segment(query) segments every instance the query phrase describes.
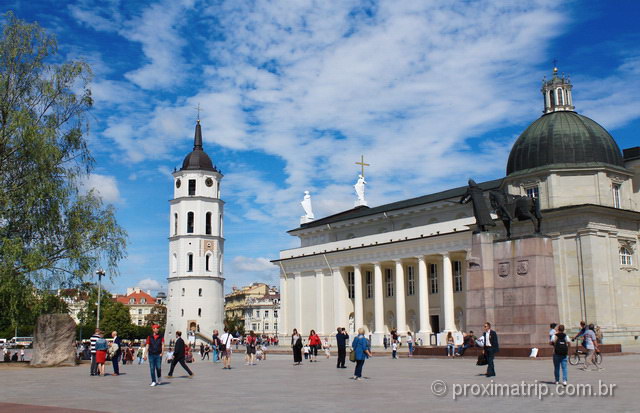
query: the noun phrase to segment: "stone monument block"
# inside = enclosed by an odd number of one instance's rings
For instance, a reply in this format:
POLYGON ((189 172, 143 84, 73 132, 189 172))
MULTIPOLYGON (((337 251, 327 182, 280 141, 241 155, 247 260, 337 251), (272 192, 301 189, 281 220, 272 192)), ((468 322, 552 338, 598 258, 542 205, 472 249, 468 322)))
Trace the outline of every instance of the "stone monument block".
POLYGON ((36 324, 34 336, 33 351, 32 359, 29 365, 37 367, 68 366, 72 366, 76 364, 75 346, 76 330, 76 325, 72 318, 67 314, 47 314, 39 317, 36 324))
POLYGON ((559 315, 554 271, 552 242, 550 238, 535 236, 511 240, 494 240, 494 235, 489 233, 479 233, 472 236, 472 256, 476 265, 470 265, 468 270, 467 295, 467 328, 481 332, 484 321, 490 321, 499 334, 501 344, 510 345, 530 345, 546 343, 549 323, 558 321, 559 315))

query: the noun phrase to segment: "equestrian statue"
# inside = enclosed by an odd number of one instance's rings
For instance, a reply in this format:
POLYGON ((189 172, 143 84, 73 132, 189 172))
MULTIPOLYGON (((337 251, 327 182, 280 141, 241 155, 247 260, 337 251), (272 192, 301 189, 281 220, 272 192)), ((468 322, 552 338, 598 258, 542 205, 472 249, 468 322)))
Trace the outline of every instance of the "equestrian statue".
POLYGON ((535 233, 540 234, 542 216, 540 210, 539 202, 537 198, 533 198, 526 196, 511 195, 503 191, 490 191, 489 195, 491 206, 505 226, 507 238, 511 238, 511 224, 516 218, 518 221, 531 220, 534 226, 535 233))

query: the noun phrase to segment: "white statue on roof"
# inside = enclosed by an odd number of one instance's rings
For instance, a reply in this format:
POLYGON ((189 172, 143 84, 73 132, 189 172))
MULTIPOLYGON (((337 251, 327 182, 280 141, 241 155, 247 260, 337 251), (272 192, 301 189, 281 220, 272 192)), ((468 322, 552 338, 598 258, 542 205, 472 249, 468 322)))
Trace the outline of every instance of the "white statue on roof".
POLYGON ((301 204, 305 212, 305 215, 301 216, 300 223, 303 224, 310 222, 314 220, 314 214, 312 208, 311 197, 309 191, 304 191, 304 197, 300 204, 301 204))
POLYGON ((355 203, 355 206, 367 206, 367 203, 365 199, 365 188, 366 182, 363 175, 359 173, 359 177, 354 187, 355 190, 358 198, 355 203))

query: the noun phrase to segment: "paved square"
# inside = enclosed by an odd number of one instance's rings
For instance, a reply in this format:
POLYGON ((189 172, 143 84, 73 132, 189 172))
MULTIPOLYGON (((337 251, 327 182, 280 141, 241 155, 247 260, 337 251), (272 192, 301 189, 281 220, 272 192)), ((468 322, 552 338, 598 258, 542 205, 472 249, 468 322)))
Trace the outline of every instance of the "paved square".
MULTIPOLYGON (((199 361, 190 365, 196 376, 192 379, 182 376, 183 370, 177 365, 176 377, 156 387, 149 387, 150 382, 148 364, 123 366, 121 376, 90 377, 87 363, 77 367, 40 369, 0 366, 0 412, 3 402, 116 412, 154 411, 159 412, 211 412, 217 409, 249 411, 288 411, 303 412, 317 407, 327 411, 355 412, 460 411, 528 412, 556 410, 560 407, 582 412, 586 408, 597 411, 638 411, 640 396, 638 389, 638 370, 640 355, 606 356, 604 363, 605 371, 585 373, 570 365, 569 384, 591 384, 594 392, 599 391, 599 379, 608 386, 615 383, 614 396, 555 397, 550 395, 540 400, 535 396, 459 396, 457 400, 452 399, 453 385, 467 385, 468 393, 483 391, 481 385, 492 384, 489 378, 478 376, 484 369, 475 365, 475 359, 403 358, 394 361, 388 356, 379 356, 366 361, 363 374, 369 379, 358 381, 350 380, 355 364, 349 362, 347 369, 336 369, 334 356, 330 359, 320 358, 319 362, 293 366, 291 357, 272 354, 268 360, 256 366, 245 366, 240 355, 235 353, 232 371, 222 370, 220 364, 199 361), (435 397, 430 387, 436 379, 447 382, 447 395, 435 397)), ((553 378, 552 361, 548 360, 497 359, 495 383, 513 385, 522 383, 549 383, 553 378)), ((166 362, 162 367, 164 375, 169 372, 166 362)), ((555 393, 556 385, 551 385, 548 390, 555 393)), ((107 372, 111 372, 111 366, 107 364, 107 372)))

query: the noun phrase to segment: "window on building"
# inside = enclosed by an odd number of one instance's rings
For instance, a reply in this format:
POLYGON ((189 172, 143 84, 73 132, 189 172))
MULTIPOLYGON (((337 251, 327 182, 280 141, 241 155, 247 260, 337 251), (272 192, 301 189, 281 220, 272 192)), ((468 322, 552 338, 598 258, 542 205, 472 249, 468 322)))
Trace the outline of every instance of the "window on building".
POLYGON ((181 295, 184 296, 185 294, 185 288, 182 288, 181 294, 182 293, 181 295))
POLYGON ((373 294, 373 290, 372 275, 371 271, 367 271, 365 272, 366 284, 366 298, 368 299, 372 298, 373 294))
POLYGON ((352 300, 355 296, 355 275, 353 271, 348 271, 347 274, 348 282, 347 280, 348 293, 348 297, 352 300))
POLYGON ((194 212, 188 212, 187 215, 187 233, 189 233, 189 234, 194 232, 194 212))
POLYGON ((258 331, 257 325, 256 323, 252 323, 252 330, 256 331, 257 329, 258 331))
POLYGON ((633 265, 633 259, 631 251, 626 247, 622 246, 619 251, 620 259, 620 264, 622 265, 626 265, 628 266, 633 265))
POLYGON ((539 197, 539 190, 538 186, 534 186, 536 187, 527 188, 526 191, 528 197, 538 199, 539 197))
POLYGON ((181 309, 181 316, 184 316, 184 309, 181 309))
POLYGON ((264 330, 268 330, 269 328, 269 323, 264 323, 264 330))
POLYGON ((549 94, 550 106, 553 107, 556 105, 555 95, 552 90, 549 90, 549 94))
POLYGON ((138 309, 138 315, 142 315, 143 314, 142 309, 138 309))
POLYGON ((188 185, 188 195, 193 196, 196 194, 196 180, 194 179, 190 179, 188 185))
POLYGON ((556 89, 557 93, 557 99, 558 105, 564 105, 564 100, 563 91, 561 88, 557 88, 559 89, 556 89))
POLYGON ((198 316, 201 317, 202 310, 200 309, 202 308, 198 308, 198 316))
POLYGON ((177 272, 177 254, 174 253, 172 257, 172 271, 173 273, 177 272))
POLYGON ((613 184, 612 187, 613 200, 613 204, 614 208, 621 208, 621 198, 620 193, 621 185, 619 184, 613 184))
POLYGON ((206 214, 206 218, 205 231, 206 235, 211 235, 212 231, 212 214, 211 212, 207 212, 206 214))
POLYGON ((211 255, 209 254, 208 253, 205 257, 205 269, 208 273, 210 270, 210 263, 211 255))
POLYGON ((437 268, 437 264, 430 264, 429 267, 429 272, 430 290, 431 294, 437 294, 438 292, 438 285, 437 268))
POLYGON ((385 269, 386 294, 387 297, 393 297, 394 295, 394 285, 393 274, 391 269, 385 269))
POLYGON ((135 300, 134 298, 130 298, 129 300, 129 304, 135 304, 135 300))
POLYGON ((454 286, 454 290, 455 292, 459 292, 463 291, 463 287, 462 262, 460 261, 453 261, 453 268, 454 286))
POLYGON ((259 318, 260 316, 260 310, 256 310, 256 318, 259 318))
POLYGON ((278 324, 276 321, 274 324, 274 330, 276 330, 277 332, 278 328, 278 324))
POLYGON ((277 318, 278 316, 278 310, 274 310, 273 316, 275 317, 273 318, 277 318))
POLYGON ((137 324, 138 326, 142 326, 142 320, 137 320, 137 324))
POLYGON ((188 255, 187 265, 187 272, 192 272, 193 270, 193 255, 194 254, 190 253, 188 255))
POLYGON ((199 288, 198 291, 198 296, 202 297, 202 288, 199 288))
POLYGON ((264 312, 264 318, 268 318, 269 316, 269 312, 270 311, 266 310, 264 312))
POLYGON ((407 272, 407 296, 411 296, 415 295, 415 271, 413 266, 407 266, 406 270, 407 272))
POLYGON ((177 235, 178 231, 178 214, 176 213, 174 213, 174 235, 177 235))

